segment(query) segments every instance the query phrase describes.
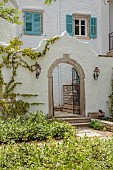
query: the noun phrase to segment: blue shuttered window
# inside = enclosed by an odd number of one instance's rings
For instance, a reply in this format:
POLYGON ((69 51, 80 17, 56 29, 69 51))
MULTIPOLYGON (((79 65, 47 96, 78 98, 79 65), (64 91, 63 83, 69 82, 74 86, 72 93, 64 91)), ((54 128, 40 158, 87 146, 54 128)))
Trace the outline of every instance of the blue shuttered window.
POLYGON ((69 35, 73 36, 74 34, 73 28, 74 20, 72 15, 66 15, 66 31, 67 31, 69 35))
POLYGON ((97 38, 97 18, 95 17, 91 17, 90 20, 90 38, 97 38))
POLYGON ((25 34, 29 34, 32 35, 30 34, 35 35, 41 35, 42 31, 42 14, 27 12, 25 14, 25 24, 24 22, 25 26, 24 24, 25 28, 24 27, 25 31, 25 34))
MULTIPOLYGON (((90 26, 90 34, 89 33, 91 39, 92 38, 97 38, 97 18, 95 17, 90 17, 90 25, 89 24, 87 17, 86 19, 87 19, 85 23, 85 28, 88 24, 88 28, 90 26)), ((74 19, 73 15, 66 15, 66 31, 67 31, 69 35, 74 36, 75 32, 74 30, 75 26, 74 23, 75 25, 75 17, 74 19)), ((81 17, 79 22, 83 20, 82 19, 81 17)), ((81 26, 81 30, 82 28, 84 26, 81 26)), ((83 19, 84 21, 85 16, 83 19)), ((80 36, 82 36, 81 33, 80 36)), ((79 21, 79 16, 78 19, 79 21)), ((87 33, 86 36, 88 33, 87 31, 87 33)))

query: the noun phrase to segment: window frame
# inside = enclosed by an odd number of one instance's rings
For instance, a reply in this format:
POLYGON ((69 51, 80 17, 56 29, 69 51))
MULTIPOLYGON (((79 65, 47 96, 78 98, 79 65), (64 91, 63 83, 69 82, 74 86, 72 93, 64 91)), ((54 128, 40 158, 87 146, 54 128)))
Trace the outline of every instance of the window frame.
POLYGON ((23 26, 22 33, 23 35, 36 36, 42 36, 43 34, 43 14, 44 10, 30 9, 22 9, 23 19, 23 26), (25 13, 29 13, 40 14, 42 16, 41 23, 41 34, 38 34, 31 32, 32 33, 28 32, 30 33, 25 32, 25 23, 26 25, 25 20, 25 13))
POLYGON ((80 39, 90 39, 90 19, 91 15, 89 14, 83 14, 76 13, 72 14, 72 15, 74 19, 74 36, 75 36, 80 39), (86 25, 85 29, 86 31, 86 35, 75 35, 75 21, 77 18, 80 22, 82 19, 86 21, 85 25, 86 25))
MULTIPOLYGON (((79 26, 78 24, 79 28, 79 34, 78 35, 76 34, 74 35, 79 36, 87 37, 87 19, 85 18, 74 18, 74 22, 75 20, 79 20, 79 26), (85 28, 85 35, 81 35, 81 28, 83 25, 81 23, 82 20, 85 21, 85 26, 84 24, 85 28)), ((74 30, 74 34, 75 32, 76 27, 74 30)), ((76 26, 76 24, 73 25, 76 26)))

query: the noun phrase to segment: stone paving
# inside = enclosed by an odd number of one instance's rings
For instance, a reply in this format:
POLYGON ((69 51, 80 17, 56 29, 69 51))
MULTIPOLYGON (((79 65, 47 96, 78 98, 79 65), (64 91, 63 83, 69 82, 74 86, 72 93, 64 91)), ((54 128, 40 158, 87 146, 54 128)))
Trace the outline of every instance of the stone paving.
POLYGON ((78 128, 77 131, 78 131, 77 134, 78 137, 84 137, 85 135, 89 137, 96 137, 94 136, 102 138, 108 138, 106 137, 111 138, 113 135, 113 133, 108 131, 104 131, 96 130, 89 128, 78 128))

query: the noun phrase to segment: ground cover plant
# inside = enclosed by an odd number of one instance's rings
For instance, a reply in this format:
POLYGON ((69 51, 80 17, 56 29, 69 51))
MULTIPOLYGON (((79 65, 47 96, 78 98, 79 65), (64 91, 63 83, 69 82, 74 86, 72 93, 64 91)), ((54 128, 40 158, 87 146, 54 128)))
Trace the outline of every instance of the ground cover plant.
POLYGON ((74 136, 65 136, 65 138, 60 143, 53 140, 51 140, 45 143, 38 144, 37 142, 27 143, 15 144, 5 145, 1 145, 0 150, 0 169, 3 170, 16 170, 14 169, 23 170, 75 170, 113 170, 113 138, 105 140, 97 138, 91 139, 87 137, 82 138, 78 138, 74 136))
POLYGON ((5 120, 0 120, 0 143, 7 143, 11 141, 20 142, 24 141, 39 140, 45 140, 49 138, 57 138, 62 139, 68 131, 71 134, 75 133, 75 129, 70 125, 68 123, 58 122, 54 120, 51 121, 46 118, 41 112, 36 112, 38 113, 33 113, 28 116, 20 117, 18 116, 17 118, 13 119, 10 118, 5 120))
POLYGON ((95 129, 98 130, 102 130, 103 128, 103 126, 100 120, 92 120, 90 124, 90 127, 95 129))

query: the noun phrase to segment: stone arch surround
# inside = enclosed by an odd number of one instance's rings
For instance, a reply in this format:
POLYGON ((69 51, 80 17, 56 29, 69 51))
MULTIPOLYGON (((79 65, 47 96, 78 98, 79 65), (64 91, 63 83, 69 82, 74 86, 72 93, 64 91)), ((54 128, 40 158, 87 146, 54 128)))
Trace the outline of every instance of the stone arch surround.
POLYGON ((83 116, 85 116, 85 81, 84 83, 85 76, 84 72, 82 68, 79 63, 78 64, 75 60, 71 59, 69 54, 65 54, 64 53, 63 58, 60 58, 55 61, 50 67, 48 71, 48 106, 49 116, 54 116, 54 112, 53 107, 54 107, 53 102, 53 71, 56 66, 61 63, 64 63, 72 65, 78 72, 79 73, 80 81, 80 114, 83 116))

